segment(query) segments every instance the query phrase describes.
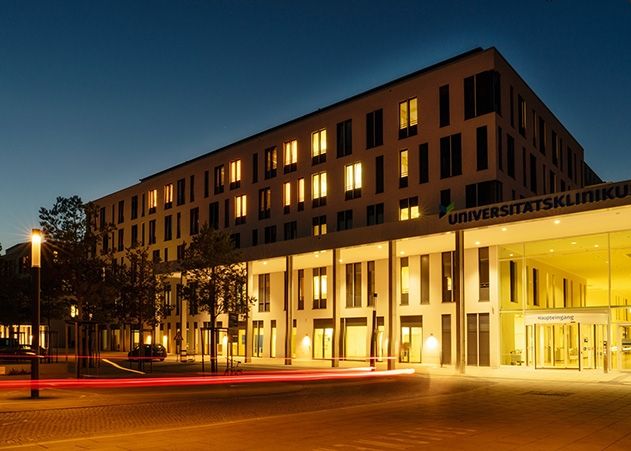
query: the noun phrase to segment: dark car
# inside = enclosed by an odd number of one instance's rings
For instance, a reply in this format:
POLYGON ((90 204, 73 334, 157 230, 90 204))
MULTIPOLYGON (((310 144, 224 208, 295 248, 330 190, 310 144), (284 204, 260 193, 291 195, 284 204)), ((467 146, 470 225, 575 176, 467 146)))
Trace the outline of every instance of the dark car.
MULTIPOLYGON (((0 341, 0 360, 18 362, 30 362, 30 360, 38 355, 30 345, 22 344, 18 343, 17 339, 2 338, 0 341)), ((46 356, 46 351, 44 348, 40 347, 39 357, 42 358, 46 356)))
POLYGON ((167 355, 166 349, 162 345, 158 344, 146 344, 142 346, 137 346, 132 350, 128 353, 128 359, 134 361, 143 360, 147 360, 156 361, 154 360, 164 361, 167 355))

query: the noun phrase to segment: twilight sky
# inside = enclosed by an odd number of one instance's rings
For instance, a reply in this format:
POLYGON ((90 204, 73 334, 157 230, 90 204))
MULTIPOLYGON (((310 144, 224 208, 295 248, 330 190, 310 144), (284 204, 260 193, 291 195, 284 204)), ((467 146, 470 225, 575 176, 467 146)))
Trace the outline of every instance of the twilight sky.
POLYGON ((36 224, 39 206, 51 207, 56 197, 78 194, 88 201, 136 183, 138 179, 478 46, 495 46, 584 147, 587 162, 607 181, 631 179, 631 0, 428 1, 179 0, 94 0, 74 1, 0 0, 0 242, 4 249, 25 239, 36 224))

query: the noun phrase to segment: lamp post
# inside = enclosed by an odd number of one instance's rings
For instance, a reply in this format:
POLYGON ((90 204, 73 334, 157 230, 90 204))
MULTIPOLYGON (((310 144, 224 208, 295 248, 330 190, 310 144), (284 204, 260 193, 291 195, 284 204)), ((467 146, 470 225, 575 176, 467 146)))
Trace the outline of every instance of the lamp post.
POLYGON ((32 334, 32 347, 36 355, 31 359, 31 398, 39 398, 39 367, 40 333, 40 302, 41 280, 40 276, 41 264, 41 249, 42 235, 41 230, 33 228, 31 238, 31 264, 34 284, 33 305, 32 334))

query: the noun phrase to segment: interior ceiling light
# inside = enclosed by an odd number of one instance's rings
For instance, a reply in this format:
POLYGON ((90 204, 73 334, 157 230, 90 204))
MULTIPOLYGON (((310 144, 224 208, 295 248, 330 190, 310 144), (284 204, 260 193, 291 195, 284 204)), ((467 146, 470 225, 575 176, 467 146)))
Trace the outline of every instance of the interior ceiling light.
POLYGON ((559 219, 555 219, 554 222, 555 226, 556 225, 560 224, 561 220, 559 219))

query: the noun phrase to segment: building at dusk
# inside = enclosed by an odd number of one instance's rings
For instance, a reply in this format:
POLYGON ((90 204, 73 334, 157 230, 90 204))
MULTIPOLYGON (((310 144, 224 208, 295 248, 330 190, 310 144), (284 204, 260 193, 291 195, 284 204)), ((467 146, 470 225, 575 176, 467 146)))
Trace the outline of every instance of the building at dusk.
MULTIPOLYGON (((326 361, 334 365, 373 358, 391 367, 414 365, 488 366, 521 365, 538 368, 631 369, 631 186, 628 182, 604 184, 585 162, 583 148, 495 48, 478 48, 141 179, 138 183, 94 201, 100 208, 100 223, 117 226, 101 245, 121 259, 127 247, 146 245, 156 260, 176 262, 203 224, 228 232, 247 260, 249 294, 258 298, 247 318, 240 318, 238 339, 231 344, 234 354, 249 358, 277 358, 279 362, 326 361)), ((192 354, 201 353, 201 331, 209 317, 188 307, 177 287, 187 282, 174 271, 166 301, 175 307, 155 331, 154 338, 174 353, 177 330, 182 332, 182 347, 192 354)), ((124 332, 106 332, 102 341, 107 349, 126 349, 124 332)), ((224 330, 219 334, 220 355, 227 355, 228 339, 224 330)), ((228 317, 219 318, 225 328, 228 317)))

